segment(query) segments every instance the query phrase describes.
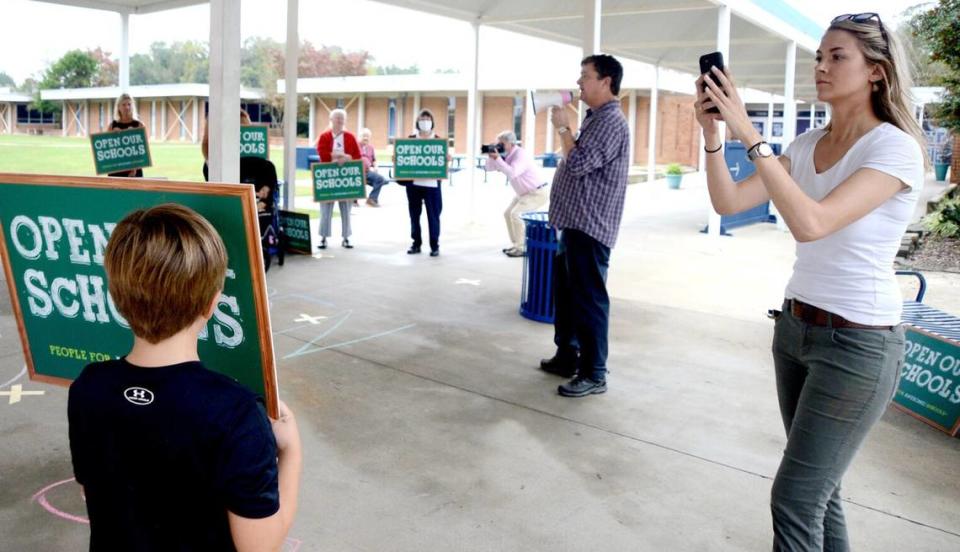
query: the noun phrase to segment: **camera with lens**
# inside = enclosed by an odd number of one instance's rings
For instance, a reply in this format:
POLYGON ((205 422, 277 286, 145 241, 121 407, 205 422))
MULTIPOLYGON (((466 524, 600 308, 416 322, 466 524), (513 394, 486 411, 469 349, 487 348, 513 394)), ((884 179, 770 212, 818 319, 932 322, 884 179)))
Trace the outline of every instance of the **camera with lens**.
POLYGON ((497 143, 495 144, 485 144, 481 145, 481 154, 485 154, 496 153, 503 154, 505 150, 503 143, 497 143))

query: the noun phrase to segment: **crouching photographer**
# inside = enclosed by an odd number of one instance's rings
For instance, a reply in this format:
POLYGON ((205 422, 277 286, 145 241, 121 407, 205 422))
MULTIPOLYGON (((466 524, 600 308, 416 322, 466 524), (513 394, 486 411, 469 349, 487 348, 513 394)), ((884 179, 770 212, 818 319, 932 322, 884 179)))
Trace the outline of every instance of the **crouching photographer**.
POLYGON ((498 135, 496 144, 483 146, 481 152, 489 157, 486 163, 486 171, 494 170, 504 173, 515 191, 516 195, 504 213, 508 232, 512 245, 502 251, 509 257, 523 257, 525 253, 525 237, 524 224, 520 217, 522 213, 541 208, 548 201, 547 185, 541 176, 531 155, 516 143, 516 135, 510 131, 504 131, 498 135))

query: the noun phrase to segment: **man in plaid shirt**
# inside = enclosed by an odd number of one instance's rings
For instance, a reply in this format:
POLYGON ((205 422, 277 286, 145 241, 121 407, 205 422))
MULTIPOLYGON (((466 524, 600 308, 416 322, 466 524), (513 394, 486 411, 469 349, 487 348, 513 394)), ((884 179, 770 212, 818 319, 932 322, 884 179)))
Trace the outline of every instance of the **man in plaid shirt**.
POLYGON ((627 182, 630 140, 627 122, 621 110, 618 98, 623 72, 621 64, 612 56, 599 54, 586 57, 581 63, 580 99, 590 107, 576 137, 571 135, 567 111, 563 108, 552 108, 551 120, 562 142, 564 158, 554 177, 550 198, 549 223, 560 231, 560 246, 555 260, 553 285, 556 307, 554 340, 558 350, 553 358, 541 361, 542 370, 573 379, 557 388, 560 396, 579 397, 606 392, 606 366, 608 334, 609 300, 605 285, 610 252, 616 241, 623 210, 627 182))

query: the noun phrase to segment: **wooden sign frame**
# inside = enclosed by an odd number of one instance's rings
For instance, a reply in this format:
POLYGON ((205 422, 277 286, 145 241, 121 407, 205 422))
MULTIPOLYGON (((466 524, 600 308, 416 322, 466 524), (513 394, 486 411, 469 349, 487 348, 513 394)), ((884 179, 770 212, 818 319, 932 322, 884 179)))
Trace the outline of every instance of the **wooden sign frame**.
MULTIPOLYGON (((268 414, 275 419, 279 418, 278 391, 272 329, 268 305, 255 197, 253 185, 247 184, 180 182, 139 178, 135 179, 118 179, 102 177, 82 177, 0 173, 0 184, 15 184, 83 188, 119 189, 133 191, 162 192, 240 198, 243 209, 243 224, 253 289, 252 294, 260 351, 264 392, 268 414)), ((24 321, 23 310, 16 289, 10 253, 7 249, 4 224, 0 224, 0 254, 25 359, 30 379, 67 387, 73 380, 37 373, 32 355, 24 321)))

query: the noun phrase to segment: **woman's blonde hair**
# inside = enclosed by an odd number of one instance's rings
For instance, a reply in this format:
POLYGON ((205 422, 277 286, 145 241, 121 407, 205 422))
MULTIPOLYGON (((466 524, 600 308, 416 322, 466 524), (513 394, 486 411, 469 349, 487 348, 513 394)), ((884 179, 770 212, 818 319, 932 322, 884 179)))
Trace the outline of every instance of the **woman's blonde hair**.
MULTIPOLYGON (((120 108, 120 104, 125 100, 131 101, 132 111, 136 111, 135 110, 133 99, 128 93, 122 93, 117 99, 114 106, 115 107, 114 114, 114 120, 121 121, 120 108)), ((136 119, 135 113, 131 113, 132 118, 136 119)))
POLYGON ((878 18, 860 22, 845 20, 833 22, 827 30, 841 30, 849 33, 856 38, 867 63, 877 65, 883 77, 874 84, 871 96, 871 103, 875 114, 878 118, 895 126, 912 136, 919 144, 923 153, 925 166, 929 166, 929 159, 926 152, 926 139, 920 126, 913 114, 910 92, 913 83, 904 49, 895 35, 878 18))

